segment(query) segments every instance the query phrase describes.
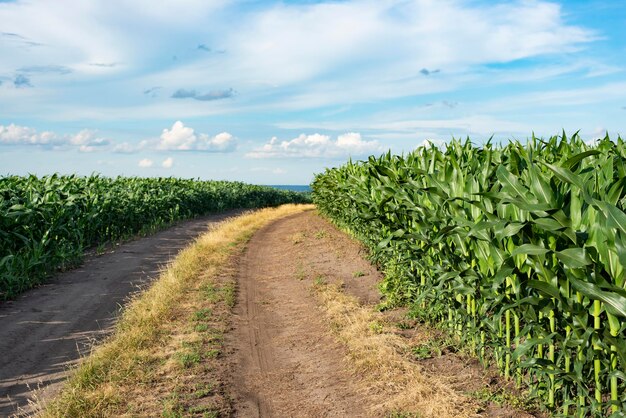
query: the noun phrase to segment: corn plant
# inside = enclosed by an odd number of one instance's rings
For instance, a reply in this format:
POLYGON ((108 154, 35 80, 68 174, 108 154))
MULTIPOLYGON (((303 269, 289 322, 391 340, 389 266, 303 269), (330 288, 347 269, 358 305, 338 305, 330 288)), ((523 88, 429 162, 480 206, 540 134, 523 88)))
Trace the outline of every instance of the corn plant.
POLYGON ((54 270, 66 268, 79 261, 85 249, 161 227, 178 220, 234 208, 253 208, 308 201, 308 195, 236 182, 187 180, 172 178, 109 178, 98 176, 85 177, 52 175, 39 178, 35 176, 22 177, 14 176, 0 177, 0 300, 9 298, 39 283, 54 270))
POLYGON ((556 414, 582 416, 621 416, 626 410, 626 213, 626 145, 620 137, 614 143, 607 137, 590 147, 576 135, 568 139, 565 134, 545 140, 533 137, 526 145, 515 141, 499 147, 489 142, 478 148, 468 140, 454 140, 442 150, 430 145, 403 156, 385 155, 331 169, 315 177, 312 195, 321 212, 360 238, 370 249, 372 259, 383 267, 387 275, 381 287, 390 303, 412 303, 423 316, 462 338, 483 362, 495 364, 506 377, 526 386, 556 414))

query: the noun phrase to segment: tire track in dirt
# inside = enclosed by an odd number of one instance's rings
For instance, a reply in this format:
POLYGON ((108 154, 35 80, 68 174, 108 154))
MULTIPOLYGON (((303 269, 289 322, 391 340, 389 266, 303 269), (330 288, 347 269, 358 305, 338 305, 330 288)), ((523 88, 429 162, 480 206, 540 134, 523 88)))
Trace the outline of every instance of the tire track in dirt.
POLYGON ((0 416, 8 416, 20 410, 28 413, 33 390, 39 388, 37 397, 44 400, 52 396, 59 390, 67 375, 68 368, 89 351, 94 342, 102 339, 110 331, 119 310, 129 296, 158 276, 162 267, 173 259, 179 251, 210 226, 242 211, 232 211, 227 213, 212 215, 180 223, 173 227, 150 236, 122 244, 100 256, 88 256, 82 265, 76 269, 59 274, 46 284, 25 293, 13 301, 0 303, 0 416))
POLYGON ((366 416, 371 403, 366 394, 359 391, 352 383, 359 378, 346 370, 345 349, 330 336, 314 297, 310 292, 310 283, 297 277, 297 252, 301 249, 293 244, 301 230, 302 215, 298 214, 275 222, 254 235, 241 259, 238 277, 239 289, 233 331, 228 334, 227 346, 234 347, 231 387, 234 391, 235 417, 329 417, 366 416))

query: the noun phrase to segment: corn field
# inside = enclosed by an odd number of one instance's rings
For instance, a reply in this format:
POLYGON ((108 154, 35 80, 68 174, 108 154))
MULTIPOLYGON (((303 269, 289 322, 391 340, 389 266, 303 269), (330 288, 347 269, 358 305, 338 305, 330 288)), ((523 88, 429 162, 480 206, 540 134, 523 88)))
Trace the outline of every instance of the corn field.
POLYGON ((236 182, 187 180, 171 178, 109 178, 98 176, 85 177, 53 175, 39 178, 35 176, 23 177, 12 176, 0 177, 0 300, 9 298, 39 283, 54 270, 74 265, 80 260, 85 249, 159 228, 178 220, 234 208, 253 208, 303 202, 309 199, 307 195, 236 182))
POLYGON ((452 141, 443 151, 433 146, 420 148, 405 156, 384 155, 361 162, 351 162, 317 175, 313 183, 313 198, 320 211, 368 245, 372 259, 382 267, 387 275, 381 286, 390 303, 409 303, 424 318, 454 333, 486 364, 496 365, 505 377, 526 388, 556 416, 625 416, 626 406, 626 143, 620 138, 613 142, 607 137, 590 147, 576 135, 568 139, 565 134, 545 140, 532 137, 526 145, 516 141, 503 145, 485 144, 477 148, 469 141, 452 141))

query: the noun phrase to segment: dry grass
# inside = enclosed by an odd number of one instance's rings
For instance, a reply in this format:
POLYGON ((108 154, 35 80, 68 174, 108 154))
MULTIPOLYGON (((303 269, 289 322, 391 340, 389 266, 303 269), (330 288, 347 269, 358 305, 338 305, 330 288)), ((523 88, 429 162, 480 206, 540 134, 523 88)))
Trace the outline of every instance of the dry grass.
POLYGON ((334 334, 347 348, 349 355, 349 362, 354 369, 363 379, 364 390, 373 391, 380 397, 379 410, 373 412, 377 415, 433 417, 469 417, 476 416, 477 406, 474 401, 454 391, 446 382, 420 372, 419 366, 409 360, 405 354, 410 351, 409 342, 390 331, 381 314, 368 307, 360 305, 356 299, 345 294, 338 286, 317 283, 315 289, 322 303, 323 312, 327 316, 334 334))
POLYGON ((233 300, 232 277, 228 277, 229 261, 255 231, 273 220, 312 208, 312 205, 286 205, 278 208, 256 211, 225 222, 205 234, 178 255, 149 289, 134 298, 125 308, 112 335, 92 351, 73 372, 61 393, 47 405, 40 415, 46 417, 154 416, 174 416, 211 412, 211 408, 222 408, 220 404, 194 405, 195 410, 180 411, 185 399, 211 394, 212 383, 208 382, 193 393, 189 393, 189 383, 210 371, 211 363, 219 354, 220 336, 233 300))

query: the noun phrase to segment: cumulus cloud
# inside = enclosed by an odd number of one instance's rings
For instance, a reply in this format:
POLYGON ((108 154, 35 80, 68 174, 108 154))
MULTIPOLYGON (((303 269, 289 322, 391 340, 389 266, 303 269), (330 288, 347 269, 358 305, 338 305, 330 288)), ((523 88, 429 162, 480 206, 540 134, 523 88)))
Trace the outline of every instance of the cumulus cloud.
POLYGON ((181 121, 177 121, 173 125, 171 129, 164 129, 160 137, 160 141, 157 148, 164 150, 192 150, 198 140, 193 129, 185 126, 181 121))
POLYGON ((53 145, 62 142, 57 135, 50 131, 46 131, 39 133, 33 128, 11 124, 7 126, 0 125, 0 144, 9 145, 53 145))
POLYGON ((379 153, 383 151, 383 147, 375 140, 364 140, 359 133, 350 132, 338 136, 336 140, 331 139, 328 135, 315 134, 309 135, 302 134, 295 139, 284 141, 280 141, 275 137, 261 147, 257 148, 246 154, 246 157, 253 158, 343 158, 350 156, 364 156, 379 153))
POLYGON ((47 146, 55 148, 65 148, 69 147, 76 148, 82 152, 91 152, 104 149, 112 142, 108 139, 97 136, 97 132, 92 130, 85 129, 73 135, 59 135, 50 131, 38 132, 33 128, 11 124, 7 126, 0 125, 0 145, 32 145, 47 146))
POLYGON ((172 167, 173 165, 173 158, 171 157, 169 157, 165 159, 161 164, 162 167, 168 169, 172 167))
POLYGON ((138 167, 143 168, 148 168, 153 166, 153 161, 147 158, 143 158, 145 159, 141 159, 138 163, 138 167))
POLYGON ((105 138, 99 137, 97 136, 95 131, 85 129, 74 135, 69 137, 69 142, 70 144, 78 147, 79 151, 84 152, 93 152, 102 149, 107 146, 111 144, 111 141, 105 138))
POLYGON ((125 142, 119 143, 112 147, 113 152, 120 153, 134 153, 147 150, 158 151, 191 151, 214 152, 233 152, 236 148, 236 139, 230 134, 225 131, 214 136, 196 132, 193 128, 186 126, 180 121, 176 121, 171 128, 167 128, 163 130, 159 138, 149 139, 145 139, 137 143, 125 142))
POLYGON ((212 137, 206 134, 196 134, 194 129, 186 126, 180 121, 176 121, 170 129, 164 129, 160 137, 156 148, 160 150, 195 151, 218 152, 229 152, 234 151, 236 144, 235 138, 231 134, 224 132, 218 134, 212 137))
POLYGON ((31 83, 29 78, 26 75, 22 74, 18 74, 15 78, 13 82, 16 88, 33 87, 31 83))
POLYGON ((201 101, 211 101, 229 98, 234 96, 234 90, 231 88, 224 90, 217 90, 211 91, 207 93, 199 93, 195 90, 180 89, 174 92, 171 97, 177 99, 193 98, 193 99, 201 101))

